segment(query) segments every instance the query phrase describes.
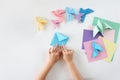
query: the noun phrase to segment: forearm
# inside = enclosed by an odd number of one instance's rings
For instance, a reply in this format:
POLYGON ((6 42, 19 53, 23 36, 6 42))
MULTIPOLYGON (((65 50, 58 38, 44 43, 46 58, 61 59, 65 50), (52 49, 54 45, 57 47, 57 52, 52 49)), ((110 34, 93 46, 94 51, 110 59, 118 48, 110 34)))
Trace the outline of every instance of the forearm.
POLYGON ((83 80, 83 78, 79 71, 77 69, 74 63, 72 61, 67 63, 68 67, 71 72, 73 76, 74 80, 83 80))
POLYGON ((37 80, 45 80, 46 77, 51 68, 52 68, 53 64, 49 62, 47 64, 43 69, 39 75, 38 74, 37 80))

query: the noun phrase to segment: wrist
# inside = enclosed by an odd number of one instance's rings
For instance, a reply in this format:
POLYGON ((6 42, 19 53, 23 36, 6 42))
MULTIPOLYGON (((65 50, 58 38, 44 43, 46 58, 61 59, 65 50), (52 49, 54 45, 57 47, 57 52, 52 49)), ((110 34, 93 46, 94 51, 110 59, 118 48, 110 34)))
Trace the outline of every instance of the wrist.
POLYGON ((73 63, 72 59, 71 61, 66 61, 66 62, 68 65, 73 64, 73 63))
POLYGON ((53 66, 55 63, 51 61, 48 61, 48 65, 53 66))
POLYGON ((68 68, 69 67, 74 66, 74 62, 72 61, 71 61, 67 63, 68 68))

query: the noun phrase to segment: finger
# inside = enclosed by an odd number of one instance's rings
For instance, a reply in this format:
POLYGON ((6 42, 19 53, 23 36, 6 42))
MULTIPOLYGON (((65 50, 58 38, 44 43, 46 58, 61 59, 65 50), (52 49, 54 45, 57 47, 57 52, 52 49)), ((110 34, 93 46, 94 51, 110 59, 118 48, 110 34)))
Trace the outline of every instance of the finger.
POLYGON ((58 52, 60 55, 61 58, 62 54, 62 46, 59 46, 59 48, 58 52))
POLYGON ((60 46, 60 50, 62 53, 63 48, 64 47, 60 46))
POLYGON ((59 52, 61 52, 61 46, 59 46, 59 52))
POLYGON ((58 55, 59 53, 56 49, 53 53, 54 55, 58 55))
POLYGON ((60 52, 61 52, 61 46, 58 46, 57 51, 60 52))
POLYGON ((56 49, 57 45, 56 43, 53 47, 53 51, 56 49))
POLYGON ((60 50, 59 55, 60 53, 60 58, 64 57, 63 56, 63 54, 60 50))
POLYGON ((59 48, 58 44, 55 49, 57 51, 59 48))
POLYGON ((52 48, 49 48, 49 54, 53 53, 52 52, 52 48))
POLYGON ((67 52, 67 49, 64 45, 63 47, 65 52, 67 52))
POLYGON ((55 52, 58 53, 60 54, 61 53, 61 49, 59 49, 55 52))
POLYGON ((62 48, 62 46, 60 46, 60 51, 62 48))
POLYGON ((69 55, 70 53, 71 55, 71 50, 67 50, 69 55))
POLYGON ((50 49, 51 53, 53 53, 53 47, 50 49))
POLYGON ((69 51, 68 49, 65 55, 69 55, 69 51))
POLYGON ((70 50, 70 54, 71 52, 73 55, 74 51, 75 50, 70 50))
POLYGON ((61 46, 58 46, 56 49, 56 53, 60 53, 61 51, 61 46))
POLYGON ((62 45, 61 47, 61 52, 64 53, 65 51, 62 45))
POLYGON ((67 50, 65 46, 63 45, 62 47, 62 51, 65 52, 67 52, 67 50))

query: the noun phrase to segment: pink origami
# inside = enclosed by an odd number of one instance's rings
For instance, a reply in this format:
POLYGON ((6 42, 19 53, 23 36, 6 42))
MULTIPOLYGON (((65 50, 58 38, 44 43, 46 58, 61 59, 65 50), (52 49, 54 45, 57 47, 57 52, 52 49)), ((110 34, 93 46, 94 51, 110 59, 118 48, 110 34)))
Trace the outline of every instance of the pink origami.
POLYGON ((59 26, 60 22, 59 20, 51 20, 52 24, 53 22, 54 28, 57 28, 59 26))
POLYGON ((52 11, 52 14, 57 17, 60 22, 63 22, 64 20, 64 16, 63 15, 65 12, 65 10, 59 9, 55 11, 52 11))

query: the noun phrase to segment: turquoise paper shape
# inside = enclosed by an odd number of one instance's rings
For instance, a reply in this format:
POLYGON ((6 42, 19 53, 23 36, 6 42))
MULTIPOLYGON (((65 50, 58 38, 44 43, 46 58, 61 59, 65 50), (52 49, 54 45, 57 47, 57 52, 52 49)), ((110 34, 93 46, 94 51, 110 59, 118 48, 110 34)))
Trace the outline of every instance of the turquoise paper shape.
POLYGON ((82 14, 81 18, 81 22, 85 22, 84 21, 86 17, 86 15, 91 14, 89 13, 95 12, 91 9, 89 8, 85 9, 81 8, 80 9, 79 13, 82 14))
POLYGON ((92 58, 94 58, 98 56, 99 52, 102 52, 103 50, 103 49, 100 45, 93 41, 92 44, 93 51, 92 56, 92 58))
POLYGON ((57 32, 55 32, 54 36, 50 45, 53 46, 57 44, 57 45, 61 46, 62 45, 66 45, 66 44, 68 41, 69 37, 61 33, 57 32))
POLYGON ((96 27, 97 23, 98 25, 98 21, 99 19, 101 23, 105 23, 112 27, 113 30, 115 30, 115 33, 114 42, 117 43, 118 35, 119 35, 120 23, 118 23, 108 20, 102 18, 96 17, 94 17, 92 25, 93 25, 93 28, 96 27))
POLYGON ((93 26, 93 37, 94 37, 99 33, 97 32, 101 32, 101 33, 104 37, 104 31, 108 29, 112 29, 112 27, 106 23, 102 22, 99 20, 98 20, 96 25, 95 26, 94 28, 93 26))
POLYGON ((75 14, 75 10, 71 8, 67 7, 66 9, 67 19, 68 21, 72 21, 74 18, 75 14))

